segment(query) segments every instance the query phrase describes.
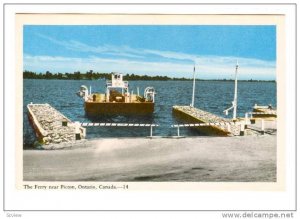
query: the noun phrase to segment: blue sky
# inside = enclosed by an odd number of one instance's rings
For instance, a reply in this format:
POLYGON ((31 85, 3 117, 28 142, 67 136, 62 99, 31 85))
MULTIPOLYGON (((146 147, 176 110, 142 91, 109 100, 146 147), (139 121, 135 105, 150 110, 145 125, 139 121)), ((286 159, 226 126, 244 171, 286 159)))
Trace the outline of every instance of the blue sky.
POLYGON ((217 26, 208 25, 204 26, 174 25, 170 26, 162 25, 149 26, 143 25, 120 26, 116 25, 103 25, 99 26, 87 25, 82 26, 60 25, 25 25, 23 36, 24 70, 43 72, 48 70, 52 72, 70 72, 79 71, 84 72, 91 70, 102 72, 116 72, 155 75, 166 75, 172 77, 191 77, 194 64, 195 63, 198 78, 213 79, 232 78, 237 59, 240 65, 239 74, 240 79, 276 79, 276 26, 231 26, 227 25, 217 26))

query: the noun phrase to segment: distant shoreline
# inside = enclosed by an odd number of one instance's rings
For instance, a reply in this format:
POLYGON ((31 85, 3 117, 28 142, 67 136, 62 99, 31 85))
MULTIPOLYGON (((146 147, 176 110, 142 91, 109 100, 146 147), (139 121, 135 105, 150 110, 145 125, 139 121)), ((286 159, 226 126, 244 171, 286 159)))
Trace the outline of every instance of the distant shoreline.
MULTIPOLYGON (((24 71, 23 74, 23 79, 31 79, 62 80, 110 80, 111 78, 111 73, 100 73, 91 71, 86 73, 75 72, 73 73, 52 73, 48 71, 45 73, 39 73, 28 71, 24 71)), ((165 76, 154 76, 142 75, 128 74, 124 74, 124 80, 135 81, 191 81, 194 79, 190 78, 184 78, 186 77, 179 78, 173 77, 173 78, 165 76)), ((228 82, 232 82, 235 80, 231 79, 196 79, 196 81, 209 81, 228 82)), ((276 83, 276 81, 274 80, 256 80, 251 79, 247 80, 239 80, 239 82, 269 82, 276 83)))

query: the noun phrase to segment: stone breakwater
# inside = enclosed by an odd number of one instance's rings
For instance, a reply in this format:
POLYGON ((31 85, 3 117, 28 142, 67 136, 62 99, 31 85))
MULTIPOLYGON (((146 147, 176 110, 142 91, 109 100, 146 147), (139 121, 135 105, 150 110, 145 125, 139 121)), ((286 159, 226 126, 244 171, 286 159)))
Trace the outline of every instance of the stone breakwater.
MULTIPOLYGON (((178 116, 179 114, 180 119, 185 122, 196 123, 215 123, 208 127, 200 127, 202 128, 196 127, 202 130, 207 132, 207 134, 217 135, 234 136, 238 136, 240 135, 241 127, 240 123, 235 123, 230 119, 224 118, 203 110, 189 106, 173 106, 173 112, 175 112, 178 116)), ((256 135, 260 134, 257 131, 248 129, 244 130, 246 135, 256 135)))
POLYGON ((28 107, 30 121, 35 131, 38 138, 41 143, 47 145, 52 144, 71 143, 81 139, 85 137, 85 129, 77 125, 55 109, 48 104, 30 104, 26 107, 28 107))

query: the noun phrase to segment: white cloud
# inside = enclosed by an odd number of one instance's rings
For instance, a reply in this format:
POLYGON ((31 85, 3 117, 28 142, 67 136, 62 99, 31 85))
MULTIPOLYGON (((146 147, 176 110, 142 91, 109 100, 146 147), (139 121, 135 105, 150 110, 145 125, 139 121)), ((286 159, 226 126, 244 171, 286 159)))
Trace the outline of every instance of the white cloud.
POLYGON ((195 62, 199 57, 195 55, 193 55, 182 53, 167 51, 148 50, 143 50, 144 53, 148 54, 152 54, 160 56, 166 58, 172 59, 185 60, 189 60, 195 62))
MULTIPOLYGON (((167 75, 171 77, 192 77, 193 65, 192 63, 181 63, 169 61, 161 62, 149 62, 141 60, 117 59, 100 58, 95 56, 91 57, 83 58, 61 57, 57 56, 33 56, 24 54, 24 70, 28 70, 40 72, 44 72, 48 70, 52 72, 71 72, 78 71, 85 72, 92 69, 92 70, 100 72, 110 72, 114 71, 126 73, 144 74, 153 75, 167 75)), ((235 57, 202 56, 197 58, 196 63, 196 70, 198 78, 216 78, 220 79, 225 78, 232 78, 235 70, 235 65, 237 58, 235 57)), ((275 63, 261 60, 243 58, 239 58, 239 78, 244 79, 275 79, 275 63)))
POLYGON ((38 34, 39 37, 46 39, 69 50, 104 56, 111 55, 115 58, 106 58, 94 56, 90 56, 86 58, 78 58, 51 56, 38 56, 24 55, 24 70, 28 70, 40 72, 44 72, 48 70, 54 72, 71 72, 78 71, 85 72, 92 69, 99 72, 110 72, 114 71, 126 73, 157 75, 167 75, 173 77, 191 77, 194 63, 195 62, 197 74, 199 78, 232 78, 234 73, 237 58, 240 66, 239 73, 240 78, 245 79, 275 79, 276 75, 276 63, 273 61, 267 61, 249 58, 213 56, 203 56, 178 52, 168 51, 163 51, 144 49, 140 48, 138 49, 127 46, 119 46, 109 45, 91 46, 74 40, 68 41, 61 41, 44 35, 38 34), (160 61, 149 61, 153 56, 160 61))
POLYGON ((143 56, 137 54, 141 54, 139 50, 132 49, 126 46, 118 46, 106 45, 94 47, 74 40, 66 41, 60 41, 51 37, 41 34, 36 34, 40 37, 48 40, 53 43, 64 47, 65 48, 69 50, 82 52, 86 52, 102 54, 114 55, 127 57, 134 58, 143 58, 143 56))

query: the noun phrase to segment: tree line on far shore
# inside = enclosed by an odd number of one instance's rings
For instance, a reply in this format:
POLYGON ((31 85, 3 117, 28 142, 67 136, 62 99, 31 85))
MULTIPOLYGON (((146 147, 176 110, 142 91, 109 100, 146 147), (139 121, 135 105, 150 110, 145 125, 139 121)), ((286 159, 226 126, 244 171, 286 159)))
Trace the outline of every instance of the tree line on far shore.
MULTIPOLYGON (((52 73, 48 71, 44 73, 38 73, 30 71, 25 70, 23 73, 23 79, 48 79, 69 80, 110 80, 111 78, 111 73, 105 73, 93 72, 93 70, 91 70, 85 73, 80 73, 82 72, 78 71, 71 73, 52 73)), ((135 80, 162 81, 167 81, 171 80, 178 81, 188 81, 193 79, 191 78, 187 78, 183 77, 179 78, 173 77, 173 78, 165 76, 152 76, 144 75, 128 74, 124 74, 123 79, 126 80, 131 81, 135 80)), ((198 81, 233 81, 233 79, 214 79, 216 80, 211 79, 207 80, 203 79, 195 79, 198 81)), ((241 81, 245 81, 256 82, 260 81, 275 82, 275 80, 255 80, 249 79, 251 80, 238 80, 241 81)))

